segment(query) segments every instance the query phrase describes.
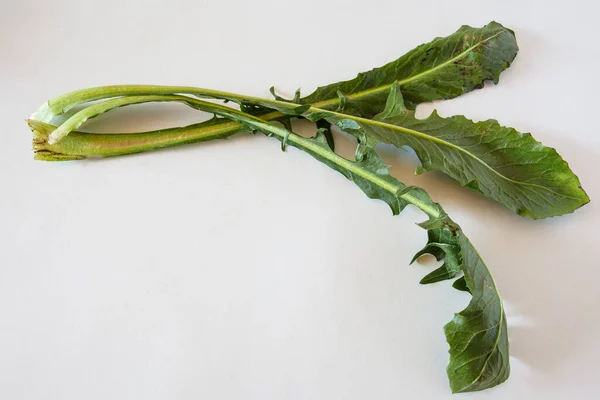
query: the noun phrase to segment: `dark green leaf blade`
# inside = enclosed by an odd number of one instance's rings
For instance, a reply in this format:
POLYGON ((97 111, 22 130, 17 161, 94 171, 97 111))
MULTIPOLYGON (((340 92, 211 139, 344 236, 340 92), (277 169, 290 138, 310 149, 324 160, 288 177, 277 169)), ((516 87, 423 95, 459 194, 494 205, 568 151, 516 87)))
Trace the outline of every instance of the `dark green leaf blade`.
POLYGON ((407 105, 411 108, 422 102, 453 98, 483 86, 484 81, 489 80, 497 83, 501 72, 510 66, 516 56, 518 49, 514 32, 495 22, 492 22, 482 28, 474 28, 466 25, 450 36, 435 39, 430 42, 419 46, 398 59, 378 68, 360 74, 354 79, 319 87, 315 92, 299 100, 303 104, 310 104, 319 108, 335 110, 341 102, 338 97, 340 93, 350 101, 353 110, 364 110, 363 116, 370 117, 382 109, 391 86, 395 81, 399 81, 406 98, 407 105))
POLYGON ((466 309, 455 315, 454 319, 444 327, 445 332, 450 348, 450 362, 447 369, 451 388, 454 393, 477 391, 489 388, 497 385, 508 379, 510 373, 508 336, 506 318, 502 303, 491 274, 470 242, 464 235, 460 233, 459 237, 463 264, 464 279, 471 294, 472 298, 466 309))
POLYGON ((490 271, 461 229, 448 218, 444 219, 430 219, 428 234, 431 242, 414 257, 427 253, 439 257, 439 248, 447 248, 444 252, 448 267, 441 267, 432 274, 442 280, 455 276, 457 271, 452 269, 451 265, 457 265, 464 275, 453 284, 453 288, 471 293, 472 298, 466 309, 457 314, 444 328, 447 341, 450 347, 450 360, 447 371, 453 393, 477 391, 493 387, 505 381, 510 376, 509 348, 506 318, 502 302, 490 271))
POLYGON ((326 117, 341 128, 360 137, 365 137, 371 147, 380 142, 391 144, 399 148, 407 146, 414 150, 422 163, 422 169, 428 171, 435 170, 443 172, 463 185, 495 200, 517 213, 537 219, 561 215, 572 212, 587 203, 589 199, 581 187, 579 179, 570 169, 568 165, 553 148, 546 147, 528 134, 522 134, 514 129, 500 126, 496 120, 490 120, 476 123, 462 116, 442 118, 434 111, 427 119, 416 119, 415 112, 405 107, 399 85, 395 84, 390 92, 385 110, 372 120, 357 118, 348 119, 344 114, 334 113, 326 117))

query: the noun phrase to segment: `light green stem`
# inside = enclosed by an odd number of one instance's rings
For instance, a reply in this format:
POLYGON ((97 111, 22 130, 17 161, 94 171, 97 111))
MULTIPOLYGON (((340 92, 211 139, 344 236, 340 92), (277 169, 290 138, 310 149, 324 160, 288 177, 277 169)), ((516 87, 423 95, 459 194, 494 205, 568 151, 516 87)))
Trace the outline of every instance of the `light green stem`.
MULTIPOLYGON (((96 104, 85 109, 74 115, 53 133, 62 132, 66 134, 80 126, 88 119, 118 107, 149 102, 163 102, 170 101, 181 102, 206 112, 212 113, 239 123, 252 129, 260 131, 268 135, 276 136, 282 141, 307 152, 312 155, 323 159, 367 180, 393 194, 401 193, 399 197, 416 206, 435 219, 440 216, 439 211, 415 197, 409 191, 402 193, 407 186, 393 184, 368 171, 358 167, 352 162, 338 155, 334 152, 323 148, 311 140, 300 136, 282 127, 274 125, 258 117, 218 104, 203 101, 184 96, 170 95, 150 95, 148 96, 139 96, 121 97, 96 104)), ((93 136, 95 134, 83 134, 93 136)), ((119 134, 114 137, 119 138, 119 134)))
POLYGON ((33 133, 34 158, 37 160, 52 161, 78 160, 88 158, 100 158, 127 155, 193 143, 226 138, 239 132, 244 126, 236 122, 217 120, 214 124, 200 123, 181 127, 133 133, 94 133, 74 131, 58 143, 52 145, 48 143, 49 135, 58 127, 39 121, 30 119, 27 122, 33 133))

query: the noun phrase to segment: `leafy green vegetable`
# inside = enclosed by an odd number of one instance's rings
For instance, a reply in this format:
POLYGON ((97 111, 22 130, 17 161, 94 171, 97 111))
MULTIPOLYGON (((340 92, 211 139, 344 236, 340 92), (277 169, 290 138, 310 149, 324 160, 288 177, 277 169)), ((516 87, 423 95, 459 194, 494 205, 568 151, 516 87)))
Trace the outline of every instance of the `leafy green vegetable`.
POLYGON ((293 99, 287 100, 272 92, 274 100, 194 87, 137 85, 109 86, 80 90, 49 100, 27 121, 33 133, 33 145, 36 159, 53 161, 116 156, 201 141, 224 138, 241 131, 260 132, 278 139, 284 148, 288 145, 302 150, 354 182, 368 197, 385 201, 396 216, 410 203, 423 211, 429 218, 418 225, 427 230, 428 242, 412 261, 429 253, 444 263, 421 280, 424 285, 454 278, 453 287, 473 295, 469 305, 443 328, 450 347, 450 360, 447 370, 452 392, 466 392, 486 389, 502 383, 510 374, 507 324, 502 302, 490 272, 462 230, 423 189, 405 185, 393 177, 375 151, 375 146, 380 143, 412 147, 423 164, 417 172, 435 170, 441 171, 466 186, 499 202, 520 215, 542 218, 571 212, 589 201, 578 180, 556 151, 513 129, 503 127, 493 120, 475 123, 461 116, 442 118, 435 113, 425 119, 417 119, 412 108, 422 102, 455 97, 481 87, 486 79, 497 83, 501 72, 509 66, 518 50, 513 32, 493 22, 482 28, 461 27, 456 33, 420 46, 393 62, 359 75, 354 79, 324 86, 302 99, 298 90, 293 99), (76 131, 88 119, 118 107, 147 102, 178 102, 215 115, 212 120, 183 127, 128 134, 95 134, 76 131), (348 160, 335 153, 331 128, 333 124, 358 138, 355 160, 348 160), (291 118, 306 118, 317 123, 317 133, 311 139, 292 133, 291 118), (49 124, 54 117, 72 108, 96 100, 105 100, 78 111, 59 127, 49 124), (238 103, 240 110, 196 98, 218 99, 238 103))

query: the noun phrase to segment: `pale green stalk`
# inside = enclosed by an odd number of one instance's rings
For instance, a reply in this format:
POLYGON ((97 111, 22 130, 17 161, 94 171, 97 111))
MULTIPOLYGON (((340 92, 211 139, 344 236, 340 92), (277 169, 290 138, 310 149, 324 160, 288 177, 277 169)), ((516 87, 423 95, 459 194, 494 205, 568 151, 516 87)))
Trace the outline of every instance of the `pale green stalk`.
MULTIPOLYGON (((274 125, 258 117, 222 105, 199 100, 184 96, 172 95, 151 95, 147 96, 136 96, 122 97, 95 104, 75 114, 60 127, 55 132, 64 127, 62 131, 66 135, 89 119, 118 107, 151 102, 166 102, 171 101, 184 103, 194 108, 220 116, 239 123, 250 128, 279 138, 284 144, 288 143, 341 168, 350 172, 393 194, 397 194, 407 188, 403 185, 399 186, 391 183, 357 166, 352 162, 331 151, 326 151, 309 139, 304 138, 282 127, 274 125)), ((439 212, 434 208, 422 202, 409 192, 398 195, 404 200, 416 206, 433 218, 441 217, 439 212)))

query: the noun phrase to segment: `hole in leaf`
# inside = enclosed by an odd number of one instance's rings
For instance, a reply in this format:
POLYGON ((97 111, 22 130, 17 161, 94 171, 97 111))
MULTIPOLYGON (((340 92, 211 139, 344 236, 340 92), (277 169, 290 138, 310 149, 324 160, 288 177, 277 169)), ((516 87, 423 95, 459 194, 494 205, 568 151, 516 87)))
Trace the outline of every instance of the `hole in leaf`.
POLYGON ((429 254, 424 254, 416 260, 415 264, 425 267, 434 269, 437 268, 443 264, 443 261, 438 261, 433 255, 429 254))
POLYGON ((418 104, 415 110, 415 118, 420 119, 424 119, 428 118, 431 114, 437 107, 437 102, 429 102, 425 103, 418 104))
POLYGON ((351 161, 355 161, 356 159, 355 155, 358 144, 357 139, 352 135, 342 131, 338 128, 332 125, 332 131, 335 142, 335 153, 344 158, 351 161))
MULTIPOLYGON (((344 158, 351 161, 355 161, 355 154, 358 143, 357 139, 353 136, 340 130, 336 126, 331 126, 332 132, 335 142, 335 153, 344 158)), ((293 129, 296 134, 307 138, 314 137, 316 130, 316 124, 305 119, 297 119, 293 121, 293 129)))

